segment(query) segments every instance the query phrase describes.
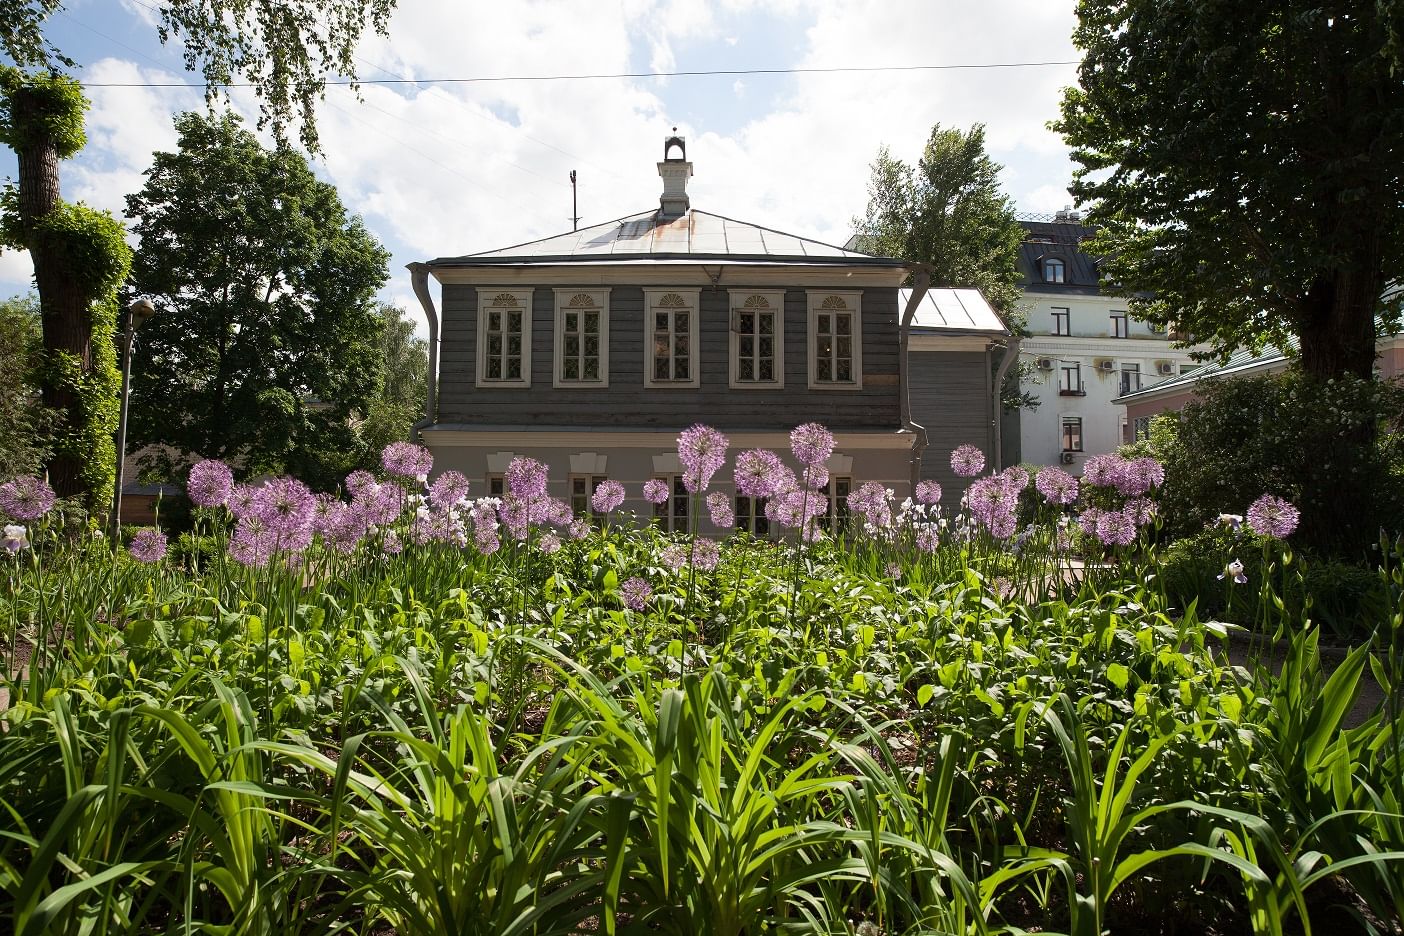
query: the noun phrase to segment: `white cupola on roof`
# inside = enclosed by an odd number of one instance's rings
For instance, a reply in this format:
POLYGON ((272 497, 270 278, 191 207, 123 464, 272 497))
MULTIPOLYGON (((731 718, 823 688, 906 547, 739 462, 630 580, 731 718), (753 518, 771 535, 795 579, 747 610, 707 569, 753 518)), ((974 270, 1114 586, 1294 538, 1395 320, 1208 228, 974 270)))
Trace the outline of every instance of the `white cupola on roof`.
POLYGON ((685 141, 681 136, 673 135, 665 139, 664 158, 657 165, 659 174, 663 181, 663 190, 660 200, 659 218, 675 218, 685 216, 689 210, 690 202, 687 193, 687 182, 693 173, 692 163, 686 160, 685 141))

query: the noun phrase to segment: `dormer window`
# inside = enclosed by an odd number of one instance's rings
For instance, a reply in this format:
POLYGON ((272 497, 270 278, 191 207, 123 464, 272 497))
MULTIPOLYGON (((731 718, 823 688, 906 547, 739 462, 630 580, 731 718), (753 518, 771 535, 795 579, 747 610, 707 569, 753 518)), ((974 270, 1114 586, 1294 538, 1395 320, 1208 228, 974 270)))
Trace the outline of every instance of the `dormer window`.
POLYGON ((1043 266, 1044 282, 1061 284, 1065 282, 1065 265, 1063 260, 1056 258, 1046 258, 1043 262, 1043 266))

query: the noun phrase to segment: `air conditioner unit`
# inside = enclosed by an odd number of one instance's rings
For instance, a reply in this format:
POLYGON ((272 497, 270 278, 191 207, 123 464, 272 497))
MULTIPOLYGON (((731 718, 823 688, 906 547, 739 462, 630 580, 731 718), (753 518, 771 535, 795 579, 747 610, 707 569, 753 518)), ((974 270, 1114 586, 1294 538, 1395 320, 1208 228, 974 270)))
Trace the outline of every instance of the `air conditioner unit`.
POLYGON ((1169 361, 1156 361, 1157 373, 1162 376, 1171 376, 1175 374, 1175 366, 1173 362, 1169 361))
POLYGON ((1061 453, 1061 464, 1070 465, 1074 463, 1074 452, 1070 451, 1065 451, 1061 453))
POLYGON ((1115 365, 1113 360, 1109 359, 1096 359, 1094 362, 1095 369, 1101 372, 1110 373, 1114 371, 1115 365))
POLYGON ((1053 359, 1049 357, 1042 357, 1037 359, 1037 365, 1040 370, 1053 370, 1053 359))

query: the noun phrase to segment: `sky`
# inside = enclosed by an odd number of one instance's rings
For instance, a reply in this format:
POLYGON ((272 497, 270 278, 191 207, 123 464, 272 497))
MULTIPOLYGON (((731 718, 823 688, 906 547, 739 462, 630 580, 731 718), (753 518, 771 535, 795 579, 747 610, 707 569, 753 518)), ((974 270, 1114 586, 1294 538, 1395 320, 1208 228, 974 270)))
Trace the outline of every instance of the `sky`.
MULTIPOLYGON (((359 99, 347 88, 330 88, 317 116, 323 151, 312 165, 394 255, 382 298, 401 306, 424 328, 404 264, 502 247, 571 229, 570 170, 577 170, 581 227, 657 207, 663 139, 677 126, 695 170, 688 189, 694 208, 841 245, 866 207, 869 168, 880 146, 914 163, 933 126, 985 125, 988 152, 1002 167, 1002 187, 1021 212, 1051 212, 1068 205, 1072 167, 1065 144, 1045 124, 1056 117, 1061 88, 1075 81, 1075 66, 459 83, 427 83, 429 78, 771 69, 1073 62, 1074 0, 512 0, 487 3, 458 0, 400 0, 386 36, 365 36, 356 56, 361 78, 412 78, 416 83, 363 85, 359 99)), ((175 149, 174 114, 206 107, 202 89, 101 85, 196 82, 185 70, 179 45, 159 43, 154 0, 71 0, 45 27, 47 37, 74 61, 92 104, 87 117, 88 146, 62 167, 63 196, 123 215, 126 196, 140 189, 153 152, 175 149)), ((31 289, 28 254, 0 251, 0 298, 31 289)), ((258 105, 250 93, 236 89, 231 104, 253 121, 258 105)), ((0 147, 0 177, 15 177, 14 154, 0 147)))

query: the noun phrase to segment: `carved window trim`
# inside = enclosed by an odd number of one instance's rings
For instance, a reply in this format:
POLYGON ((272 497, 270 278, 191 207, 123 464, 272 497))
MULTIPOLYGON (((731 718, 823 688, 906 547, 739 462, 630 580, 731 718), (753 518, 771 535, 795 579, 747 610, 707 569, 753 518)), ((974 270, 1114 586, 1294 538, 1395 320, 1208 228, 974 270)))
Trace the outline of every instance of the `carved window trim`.
MULTIPOLYGON (((728 354, 728 380, 730 389, 759 389, 772 390, 783 389, 785 372, 784 316, 785 294, 783 290, 733 290, 730 294, 730 312, 728 354), (761 338, 759 319, 763 314, 773 318, 773 329, 769 337, 773 342, 772 355, 772 380, 741 379, 741 351, 746 338, 758 344, 761 338), (752 324, 751 333, 747 334, 739 326, 749 318, 752 324)), ((759 361, 759 354, 753 353, 752 357, 759 361)))
POLYGON ((652 288, 644 290, 643 339, 643 384, 646 388, 667 389, 694 389, 700 387, 701 360, 700 349, 700 288, 652 288), (686 330, 688 354, 688 377, 684 379, 655 379, 655 315, 664 314, 670 318, 670 366, 676 366, 676 337, 684 331, 676 326, 676 315, 686 313, 686 330))
POLYGON ((554 291, 553 382, 554 388, 607 388, 609 384, 609 349, 610 289, 558 287, 554 291), (569 312, 581 314, 589 311, 599 312, 599 367, 597 379, 566 378, 565 371, 567 337, 565 327, 569 312))
MULTIPOLYGON (((532 289, 512 289, 493 287, 479 287, 478 292, 475 386, 481 388, 527 388, 531 387, 533 295, 532 289), (489 317, 493 312, 502 313, 517 312, 521 314, 520 351, 520 378, 494 378, 488 376, 489 317)), ((511 335, 504 332, 503 341, 509 340, 511 335)))
POLYGON ((863 385, 861 291, 827 290, 808 290, 807 295, 808 317, 807 339, 808 385, 810 390, 843 391, 860 391, 863 385), (844 356, 851 359, 851 380, 820 379, 819 359, 821 343, 828 345, 831 367, 844 356), (851 355, 840 355, 839 317, 848 317, 848 337, 851 342, 851 355), (826 334, 820 335, 825 328, 826 334))

